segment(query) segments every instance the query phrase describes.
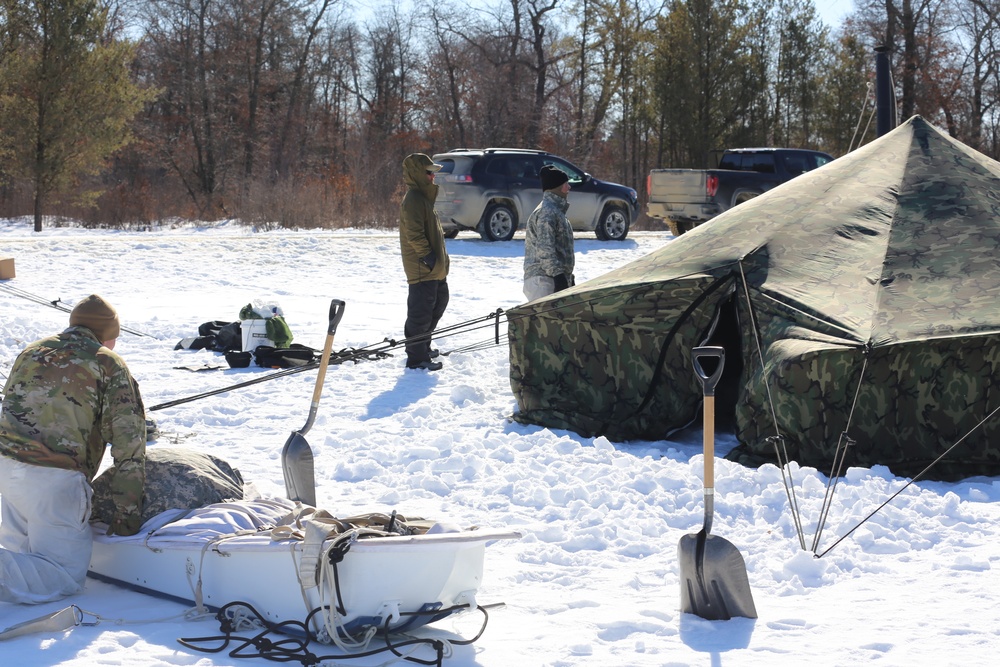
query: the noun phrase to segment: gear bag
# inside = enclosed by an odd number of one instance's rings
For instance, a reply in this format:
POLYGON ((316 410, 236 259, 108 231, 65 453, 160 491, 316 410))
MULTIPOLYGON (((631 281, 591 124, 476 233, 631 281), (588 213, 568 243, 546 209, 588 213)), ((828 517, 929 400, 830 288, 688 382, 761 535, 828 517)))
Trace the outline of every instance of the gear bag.
POLYGON ((292 332, 282 315, 275 315, 265 320, 267 338, 273 342, 275 348, 288 348, 293 339, 292 332))
POLYGON ((286 368, 303 366, 318 360, 319 354, 317 350, 298 344, 293 344, 284 348, 279 348, 272 346, 260 345, 253 352, 255 361, 258 366, 269 368, 286 368))

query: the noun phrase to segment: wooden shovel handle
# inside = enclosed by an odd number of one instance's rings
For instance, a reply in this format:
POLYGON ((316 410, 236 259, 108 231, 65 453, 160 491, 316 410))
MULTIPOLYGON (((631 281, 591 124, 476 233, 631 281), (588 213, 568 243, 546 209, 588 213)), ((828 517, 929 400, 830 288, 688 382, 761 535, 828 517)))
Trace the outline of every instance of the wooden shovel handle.
POLYGON ((704 479, 705 490, 712 489, 714 494, 714 451, 715 429, 715 389, 722 375, 725 359, 725 349, 717 346, 703 346, 692 349, 692 362, 697 376, 703 385, 704 399, 703 437, 704 479), (717 358, 718 363, 713 373, 709 375, 705 372, 701 364, 703 358, 717 358))
POLYGON ((343 300, 333 299, 331 303, 328 327, 328 333, 325 342, 311 404, 313 408, 318 407, 332 350, 333 343, 336 330, 343 315, 344 309, 346 304, 343 300))

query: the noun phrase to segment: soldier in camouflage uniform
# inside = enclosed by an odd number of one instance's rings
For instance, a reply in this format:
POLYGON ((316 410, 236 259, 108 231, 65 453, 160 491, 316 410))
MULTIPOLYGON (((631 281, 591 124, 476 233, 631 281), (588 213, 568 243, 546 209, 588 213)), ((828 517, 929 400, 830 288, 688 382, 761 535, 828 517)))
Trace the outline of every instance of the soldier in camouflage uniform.
POLYGON ((566 216, 568 205, 567 197, 570 190, 567 173, 551 165, 546 165, 540 171, 543 193, 543 199, 527 219, 524 265, 524 295, 531 301, 565 289, 574 284, 573 272, 575 264, 573 230, 566 216))
POLYGON ((92 294, 74 308, 69 318, 70 327, 59 334, 31 343, 16 359, 7 382, 0 417, 0 495, 2 499, 2 520, 0 524, 0 600, 21 603, 43 603, 81 591, 92 551, 92 534, 89 525, 92 493, 91 484, 109 442, 116 470, 112 489, 115 511, 108 534, 132 535, 139 531, 144 486, 146 430, 143 405, 135 382, 122 359, 112 351, 120 330, 116 311, 100 297, 92 294))

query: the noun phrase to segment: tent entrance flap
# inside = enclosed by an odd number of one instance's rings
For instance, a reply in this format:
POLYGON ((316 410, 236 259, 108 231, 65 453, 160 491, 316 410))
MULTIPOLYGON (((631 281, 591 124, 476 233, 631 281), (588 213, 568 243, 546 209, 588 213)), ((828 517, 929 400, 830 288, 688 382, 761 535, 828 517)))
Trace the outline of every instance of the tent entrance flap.
POLYGON ((707 339, 699 344, 706 346, 722 347, 725 352, 726 363, 721 377, 715 389, 715 406, 716 422, 720 430, 731 431, 735 428, 736 408, 739 397, 740 378, 743 371, 743 350, 740 320, 736 300, 738 295, 734 294, 720 304, 714 325, 707 339))

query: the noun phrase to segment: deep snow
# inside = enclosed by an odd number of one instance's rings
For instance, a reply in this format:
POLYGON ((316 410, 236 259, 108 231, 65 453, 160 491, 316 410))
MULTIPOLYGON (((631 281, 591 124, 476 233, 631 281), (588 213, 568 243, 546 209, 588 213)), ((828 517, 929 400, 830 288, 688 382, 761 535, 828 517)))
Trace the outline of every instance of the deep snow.
MULTIPOLYGON (((335 514, 393 510, 461 524, 520 530, 524 538, 488 546, 480 603, 502 602, 478 643, 454 648, 451 667, 662 665, 982 665, 992 661, 1000 645, 997 565, 1000 560, 1000 485, 995 477, 956 483, 917 482, 820 560, 800 548, 780 470, 772 465, 754 471, 718 458, 713 533, 731 541, 744 556, 759 618, 710 622, 679 611, 678 541, 703 527, 701 432, 697 426, 663 441, 618 443, 513 423, 506 346, 447 355, 440 373, 404 370, 402 351, 392 358, 330 367, 310 442, 316 452, 319 504, 335 514)), ((402 336, 406 292, 394 232, 279 232, 255 234, 230 224, 139 233, 49 229, 35 235, 26 221, 0 221, 0 257, 15 257, 17 277, 5 285, 69 305, 95 291, 117 306, 124 324, 153 336, 121 335, 118 348, 140 383, 147 407, 261 376, 269 371, 258 368, 189 372, 176 365, 225 361, 213 352, 174 351, 174 345, 209 320, 236 320, 241 307, 258 298, 280 304, 298 343, 322 347, 330 298, 347 301, 333 348, 359 347, 402 336)), ((115 624, 168 617, 184 610, 180 605, 90 580, 82 596, 33 608, 0 603, 0 629, 74 604, 105 619, 96 626, 14 639, 0 646, 6 665, 265 665, 266 661, 192 652, 175 640, 217 633, 213 620, 115 624)), ((283 495, 279 453, 290 432, 303 426, 316 377, 307 371, 150 413, 165 435, 150 447, 189 446, 228 459, 262 494, 283 495)), ((449 241, 452 297, 441 326, 455 325, 519 303, 523 238, 493 245, 466 234, 449 241)), ((818 552, 849 531, 907 481, 877 467, 852 470, 839 482, 818 552)), ((64 328, 67 314, 0 291, 0 383, 23 344, 64 328)), ((582 233, 576 239, 578 281, 596 277, 672 241, 663 233, 633 233, 624 243, 602 243, 582 233)), ((809 547, 828 481, 824 473, 792 466, 791 473, 809 547)), ((431 636, 469 635, 477 625, 468 615, 434 625, 431 636)), ((437 342, 445 352, 493 337, 488 327, 437 342)), ((734 445, 732 434, 717 434, 718 457, 734 445)), ((380 665, 384 657, 343 664, 380 665)))

